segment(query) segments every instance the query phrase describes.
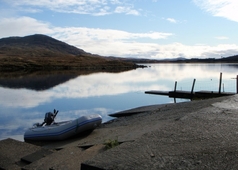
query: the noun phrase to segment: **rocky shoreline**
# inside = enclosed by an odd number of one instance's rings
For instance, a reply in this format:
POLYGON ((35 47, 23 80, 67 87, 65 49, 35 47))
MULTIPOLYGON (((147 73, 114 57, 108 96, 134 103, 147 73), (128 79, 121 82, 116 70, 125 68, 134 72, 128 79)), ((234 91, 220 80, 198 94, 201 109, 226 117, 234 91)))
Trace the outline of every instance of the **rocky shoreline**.
POLYGON ((129 116, 123 116, 102 125, 91 133, 83 136, 63 141, 51 143, 43 143, 39 146, 23 142, 16 141, 12 139, 8 139, 0 141, 0 169, 101 169, 168 169, 238 169, 238 128, 237 124, 238 120, 238 95, 233 96, 216 98, 183 103, 147 106, 124 111, 122 113, 129 116), (106 141, 117 141, 119 145, 107 150, 105 146, 106 141))

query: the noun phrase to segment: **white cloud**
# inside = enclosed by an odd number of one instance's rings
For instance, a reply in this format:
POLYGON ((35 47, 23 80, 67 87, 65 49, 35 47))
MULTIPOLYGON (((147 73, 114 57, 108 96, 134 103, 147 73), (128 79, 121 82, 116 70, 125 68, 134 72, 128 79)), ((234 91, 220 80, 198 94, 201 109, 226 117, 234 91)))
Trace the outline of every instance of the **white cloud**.
POLYGON ((225 40, 230 39, 228 37, 224 36, 219 36, 214 38, 221 40, 225 40))
MULTIPOLYGON (((2 18, 0 21, 0 37, 17 36, 23 36, 37 33, 41 34, 45 34, 75 46, 84 50, 88 52, 105 56, 129 57, 142 58, 151 58, 155 59, 172 58, 182 57, 189 58, 216 58, 222 56, 227 56, 236 55, 238 52, 238 45, 232 44, 223 44, 215 46, 199 45, 186 45, 179 43, 174 43, 163 45, 156 43, 144 43, 140 42, 141 39, 156 40, 164 41, 162 40, 167 39, 174 35, 171 33, 156 32, 134 33, 124 31, 109 29, 99 29, 79 27, 70 27, 66 28, 58 27, 53 27, 48 23, 40 22, 32 18, 26 17, 19 18, 13 18, 7 19, 2 18)), ((217 37, 221 39, 226 37, 217 37)))
POLYGON ((115 13, 122 13, 134 15, 139 15, 139 11, 135 10, 130 6, 118 6, 117 8, 116 6, 115 13))
POLYGON ((173 43, 165 45, 161 45, 156 43, 143 43, 139 42, 140 38, 158 39, 167 39, 174 34, 168 33, 151 32, 147 33, 131 33, 123 31, 115 30, 90 29, 88 28, 67 28, 67 30, 63 28, 53 35, 56 38, 83 49, 84 50, 95 54, 99 54, 105 56, 129 57, 142 58, 151 58, 155 59, 172 58, 182 57, 189 58, 217 58, 221 56, 227 56, 234 55, 238 53, 238 45, 232 44, 221 44, 216 46, 200 45, 186 45, 179 43, 173 43))
POLYGON ((49 9, 53 11, 66 13, 87 14, 99 16, 103 15, 107 15, 113 13, 123 13, 131 15, 139 15, 139 11, 136 10, 132 5, 127 3, 123 0, 69 0, 65 1, 61 0, 39 0, 35 1, 29 0, 20 0, 22 1, 9 0, 8 3, 22 9, 26 8, 26 13, 28 8, 29 11, 29 7, 30 5, 32 11, 36 11, 40 10, 37 8, 45 8, 49 9), (35 8, 37 9, 32 9, 35 8))
POLYGON ((143 38, 154 39, 165 39, 173 35, 174 34, 168 33, 157 32, 137 33, 132 33, 124 31, 109 29, 99 29, 93 28, 77 27, 61 28, 59 27, 54 29, 54 33, 53 35, 57 38, 62 39, 65 41, 69 42, 69 41, 73 42, 74 45, 79 44, 76 42, 84 41, 98 42, 106 42, 113 43, 119 41, 125 41, 129 42, 134 41, 137 39, 143 38), (79 37, 80 37, 80 41, 78 41, 79 37))
POLYGON ((172 23, 177 23, 177 21, 175 19, 171 18, 167 18, 166 20, 172 23))
POLYGON ((238 15, 237 11, 238 5, 238 1, 236 0, 193 0, 198 6, 204 10, 205 10, 215 16, 227 18, 227 19, 238 22, 238 15))
POLYGON ((186 58, 218 58, 222 55, 223 56, 229 56, 234 55, 238 53, 238 45, 232 44, 226 44, 214 46, 210 46, 204 45, 200 46, 192 45, 184 45, 180 43, 174 43, 163 45, 152 43, 127 42, 119 41, 113 42, 109 41, 88 41, 87 44, 82 42, 73 42, 70 44, 78 44, 78 46, 86 51, 90 51, 92 53, 99 54, 105 56, 129 57, 140 58, 160 59, 169 58, 185 57, 186 58))
POLYGON ((19 36, 24 36, 26 35, 40 33, 49 34, 53 33, 53 32, 48 23, 38 21, 32 18, 28 17, 21 17, 19 18, 1 18, 0 21, 0 37, 19 36))

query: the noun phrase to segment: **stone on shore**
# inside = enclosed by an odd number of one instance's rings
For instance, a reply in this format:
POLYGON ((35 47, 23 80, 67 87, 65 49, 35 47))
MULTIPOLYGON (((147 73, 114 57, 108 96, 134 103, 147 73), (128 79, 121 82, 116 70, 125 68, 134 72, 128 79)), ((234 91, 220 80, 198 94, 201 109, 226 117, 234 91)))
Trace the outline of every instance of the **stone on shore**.
POLYGON ((33 153, 42 149, 41 147, 26 143, 11 139, 7 139, 0 141, 0 169, 11 169, 9 170, 17 169, 21 169, 19 168, 27 164, 23 161, 21 161, 21 158, 33 153))

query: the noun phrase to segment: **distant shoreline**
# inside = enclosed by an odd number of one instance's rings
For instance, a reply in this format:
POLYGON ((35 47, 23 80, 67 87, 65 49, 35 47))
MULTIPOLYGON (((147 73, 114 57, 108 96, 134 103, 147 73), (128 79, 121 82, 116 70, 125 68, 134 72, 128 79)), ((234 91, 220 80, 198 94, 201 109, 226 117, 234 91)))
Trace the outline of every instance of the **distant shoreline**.
POLYGON ((65 57, 47 57, 49 58, 43 57, 0 57, 0 71, 3 72, 13 72, 20 71, 24 72, 43 71, 87 71, 85 70, 92 71, 123 71, 130 70, 138 68, 142 68, 146 67, 146 66, 124 61, 104 60, 100 61, 91 59, 89 62, 86 62, 79 57, 75 56, 70 56, 65 57))

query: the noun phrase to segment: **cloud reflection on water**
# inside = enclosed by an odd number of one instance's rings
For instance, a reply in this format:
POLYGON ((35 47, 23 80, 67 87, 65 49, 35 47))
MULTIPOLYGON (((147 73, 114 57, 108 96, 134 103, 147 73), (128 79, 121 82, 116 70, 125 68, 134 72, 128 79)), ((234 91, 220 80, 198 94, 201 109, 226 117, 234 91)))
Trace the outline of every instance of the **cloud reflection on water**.
MULTIPOLYGON (((163 65, 153 65, 149 68, 145 69, 140 69, 119 73, 98 73, 85 76, 80 76, 74 79, 72 79, 51 89, 39 92, 31 90, 23 89, 16 89, 0 88, 1 95, 0 100, 1 105, 8 107, 17 107, 28 108, 35 107, 42 104, 51 102, 53 100, 61 98, 86 98, 98 96, 112 95, 116 95, 131 92, 140 92, 142 93, 147 90, 160 90, 164 91, 173 89, 174 81, 179 81, 187 80, 191 82, 195 78, 198 80, 209 79, 219 80, 219 72, 221 69, 219 65, 213 64, 209 65, 205 64, 204 65, 198 64, 182 64, 178 65, 170 64, 165 64, 163 65), (216 67, 211 67, 211 65, 216 65, 216 67)), ((227 78, 235 77, 235 72, 226 72, 223 77, 227 78)))

